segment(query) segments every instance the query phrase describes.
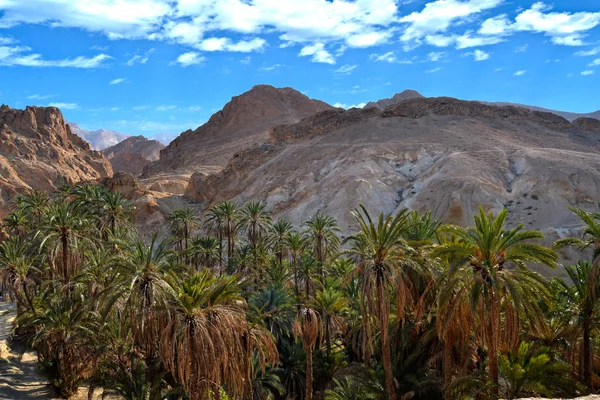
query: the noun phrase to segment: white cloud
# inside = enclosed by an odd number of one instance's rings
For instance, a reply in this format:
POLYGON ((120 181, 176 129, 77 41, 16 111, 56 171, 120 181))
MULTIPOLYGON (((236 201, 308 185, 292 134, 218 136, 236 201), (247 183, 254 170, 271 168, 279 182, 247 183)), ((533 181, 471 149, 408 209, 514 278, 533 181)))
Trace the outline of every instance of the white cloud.
POLYGON ((109 50, 110 47, 108 46, 99 46, 95 45, 95 46, 90 47, 90 49, 100 51, 105 51, 109 50))
POLYGON ((325 50, 323 43, 316 43, 312 45, 305 46, 300 50, 299 56, 312 56, 312 62, 320 63, 335 64, 335 59, 332 54, 325 50))
POLYGON ((516 72, 512 75, 517 76, 521 76, 525 75, 527 71, 525 70, 520 70, 516 72))
POLYGON ((128 66, 132 66, 136 64, 136 63, 145 64, 146 64, 149 59, 149 57, 145 56, 135 55, 130 59, 126 62, 127 67, 128 66))
POLYGON ((583 76, 593 75, 596 72, 592 70, 584 70, 586 71, 582 71, 581 74, 583 76))
POLYGON ((49 108, 50 107, 55 107, 60 109, 73 110, 79 108, 78 104, 74 103, 66 103, 58 102, 48 103, 49 108))
POLYGON ((118 111, 121 109, 118 107, 112 107, 111 106, 110 111, 118 111))
POLYGON ((444 52, 431 52, 427 55, 427 59, 432 62, 436 62, 442 59, 447 54, 444 52))
POLYGON ((579 51, 574 54, 577 56, 592 56, 600 54, 600 47, 598 47, 585 51, 579 51))
POLYGON ((494 72, 499 72, 503 70, 503 68, 498 68, 494 69, 494 72))
POLYGON ((379 62, 397 63, 400 64, 414 64, 413 60, 401 60, 397 59, 397 58, 393 52, 387 52, 389 53, 381 54, 370 54, 369 59, 379 62))
POLYGON ((596 59, 587 65, 590 67, 600 66, 600 58, 598 59, 596 59))
POLYGON ((455 37, 457 49, 463 49, 491 45, 503 42, 505 38, 498 36, 482 36, 480 35, 472 36, 472 32, 467 32, 463 35, 455 37))
POLYGON ((177 107, 173 105, 163 105, 156 107, 156 110, 159 111, 171 111, 176 109, 177 107))
POLYGON ((244 58, 239 62, 245 65, 249 65, 251 61, 251 57, 249 56, 248 56, 244 58))
POLYGON ((150 106, 134 106, 133 109, 137 111, 146 110, 150 108, 150 106))
POLYGON ((344 75, 348 75, 352 73, 352 71, 356 69, 357 67, 357 65, 345 65, 335 70, 334 73, 344 75))
POLYGON ((34 100, 43 100, 55 97, 55 95, 45 95, 36 94, 28 96, 27 95, 27 99, 34 100))
POLYGON ((345 103, 340 103, 338 102, 333 105, 333 106, 339 108, 349 109, 354 108, 362 108, 366 106, 366 103, 364 102, 357 104, 349 105, 345 103))
POLYGON ((455 41, 455 37, 453 36, 435 35, 426 35, 425 38, 426 43, 437 47, 447 47, 451 45, 455 41))
POLYGON ((516 53, 520 53, 527 52, 529 46, 528 44, 524 44, 526 45, 519 46, 513 51, 516 53))
POLYGON ((118 78, 109 82, 110 85, 115 85, 120 84, 126 82, 126 78, 118 78))
POLYGON ((283 67, 285 65, 279 64, 275 64, 267 67, 262 67, 258 69, 261 71, 272 71, 279 68, 283 67))
POLYGON ((484 51, 478 49, 473 52, 465 53, 462 55, 467 56, 473 56, 474 60, 477 61, 483 61, 487 60, 491 58, 490 54, 484 51))
POLYGON ((347 38, 346 42, 350 47, 359 48, 363 48, 370 47, 382 44, 388 41, 392 34, 389 32, 380 32, 374 31, 369 33, 361 34, 356 34, 351 36, 347 38))
POLYGON ((15 43, 15 40, 9 37, 4 37, 0 36, 0 45, 7 45, 15 43))
MULTIPOLYGON (((427 4, 422 11, 413 12, 409 15, 403 17, 398 21, 409 24, 400 38, 404 42, 407 49, 416 47, 422 44, 422 40, 429 35, 434 35, 445 32, 449 29, 452 23, 459 23, 465 21, 472 16, 488 9, 494 8, 501 4, 503 0, 469 0, 465 1, 453 0, 438 0, 427 4)), ((439 44, 439 37, 434 37, 433 42, 437 40, 439 44)), ((430 44, 431 37, 427 40, 430 44)))
POLYGON ((438 72, 443 68, 440 67, 436 67, 438 68, 429 69, 431 70, 426 70, 425 73, 429 73, 427 74, 438 72))
POLYGON ((224 37, 216 38, 218 37, 213 37, 205 39, 194 47, 200 50, 211 52, 216 51, 247 52, 257 51, 263 49, 266 44, 266 40, 259 38, 255 38, 248 41, 241 41, 234 43, 231 39, 224 37))
POLYGON ((0 46, 0 65, 7 66, 47 67, 94 68, 102 67, 104 62, 112 57, 102 54, 89 58, 82 56, 69 59, 47 60, 43 59, 41 55, 32 53, 30 48, 25 46, 0 46))
POLYGON ((205 61, 205 57, 201 56, 199 52, 186 52, 177 57, 177 59, 170 64, 174 64, 178 63, 184 67, 187 67, 193 65, 199 65, 205 61))
POLYGON ((515 32, 523 31, 541 33, 551 38, 551 42, 558 45, 575 46, 580 46, 585 44, 584 40, 586 36, 586 32, 600 25, 600 12, 576 12, 572 13, 566 12, 549 12, 553 8, 540 1, 532 5, 529 9, 523 10, 518 14, 512 23, 505 14, 486 20, 481 26, 479 33, 483 35, 491 35, 496 36, 509 35, 515 32))

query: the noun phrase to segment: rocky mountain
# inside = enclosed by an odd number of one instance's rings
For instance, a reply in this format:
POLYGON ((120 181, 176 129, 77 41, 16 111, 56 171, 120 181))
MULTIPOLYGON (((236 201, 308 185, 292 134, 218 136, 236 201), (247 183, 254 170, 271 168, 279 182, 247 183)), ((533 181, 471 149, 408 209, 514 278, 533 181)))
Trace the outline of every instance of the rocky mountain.
POLYGON ((554 237, 578 226, 578 221, 567 208, 570 204, 594 209, 600 196, 600 126, 592 119, 571 122, 557 115, 508 106, 500 107, 448 98, 422 98, 403 101, 382 111, 377 108, 324 111, 294 124, 276 126, 269 130, 269 141, 234 155, 223 171, 212 176, 196 173, 191 179, 185 196, 207 206, 229 199, 242 203, 252 199, 265 201, 271 211, 296 223, 307 219, 319 209, 337 217, 343 230, 350 231, 354 221, 349 212, 360 203, 374 211, 391 212, 403 207, 421 210, 432 210, 435 218, 462 224, 472 223, 473 214, 479 205, 495 211, 508 207, 512 225, 522 221, 529 227, 548 230, 554 237))
POLYGON ((425 97, 415 90, 404 90, 403 92, 395 94, 392 98, 388 98, 379 100, 375 102, 369 102, 362 108, 370 108, 374 107, 382 110, 391 105, 393 105, 405 100, 415 99, 416 98, 423 98, 425 97))
POLYGON ((102 150, 111 146, 113 146, 131 136, 122 133, 104 129, 100 129, 92 131, 85 130, 80 128, 77 123, 66 121, 67 124, 71 126, 71 131, 89 143, 94 150, 102 150))
POLYGON ((205 173, 211 173, 226 166, 230 158, 236 153, 268 139, 268 130, 274 125, 297 122, 320 111, 333 108, 322 101, 313 100, 291 88, 277 88, 266 85, 257 85, 247 92, 235 97, 220 111, 212 115, 208 122, 196 129, 184 132, 161 151, 160 160, 145 167, 143 177, 148 178, 163 174, 178 174, 187 178, 192 172, 201 171, 205 173))
POLYGON ((148 139, 143 136, 132 136, 115 145, 101 151, 110 162, 114 171, 117 172, 119 171, 128 172, 136 176, 141 174, 145 166, 159 159, 160 152, 165 146, 158 141, 148 139))
POLYGON ((52 107, 28 107, 24 110, 18 110, 2 105, 0 109, 0 216, 6 215, 8 202, 16 195, 32 188, 51 192, 64 184, 107 177, 113 174, 111 165, 101 153, 91 149, 89 144, 72 132, 70 126, 66 124, 59 109, 52 107))

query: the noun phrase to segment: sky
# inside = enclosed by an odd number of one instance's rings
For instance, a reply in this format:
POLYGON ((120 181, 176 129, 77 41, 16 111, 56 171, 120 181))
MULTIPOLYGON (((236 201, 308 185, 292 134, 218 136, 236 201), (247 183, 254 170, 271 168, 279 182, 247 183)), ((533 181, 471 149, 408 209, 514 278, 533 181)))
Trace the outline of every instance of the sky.
POLYGON ((78 122, 83 129, 103 128, 148 136, 161 132, 179 132, 199 126, 233 97, 258 84, 292 87, 309 96, 342 107, 360 106, 369 101, 385 98, 406 89, 414 89, 426 96, 449 96, 470 100, 507 101, 575 112, 592 112, 600 108, 600 0, 568 0, 542 1, 520 0, 0 0, 0 102, 18 109, 30 105, 59 107, 68 120, 78 122))

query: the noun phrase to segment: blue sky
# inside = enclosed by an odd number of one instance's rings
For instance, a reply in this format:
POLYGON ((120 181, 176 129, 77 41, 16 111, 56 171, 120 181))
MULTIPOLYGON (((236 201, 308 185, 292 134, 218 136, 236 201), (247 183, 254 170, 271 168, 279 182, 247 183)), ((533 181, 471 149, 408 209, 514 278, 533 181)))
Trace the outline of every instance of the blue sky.
POLYGON ((27 105, 59 105, 66 117, 87 129, 103 128, 148 136, 160 132, 178 132, 199 126, 232 97, 262 83, 296 88, 309 96, 347 107, 386 97, 410 87, 427 96, 451 96, 466 99, 516 102, 575 112, 590 112, 600 109, 600 2, 596 0, 560 0, 543 2, 527 0, 28 0, 0 0, 0 102, 19 109, 27 105))

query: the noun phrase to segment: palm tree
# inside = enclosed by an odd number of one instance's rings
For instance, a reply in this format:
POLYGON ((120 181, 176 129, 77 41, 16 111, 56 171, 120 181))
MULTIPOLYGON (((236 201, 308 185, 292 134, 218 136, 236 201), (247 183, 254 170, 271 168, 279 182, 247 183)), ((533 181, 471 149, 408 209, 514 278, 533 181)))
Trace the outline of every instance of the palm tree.
POLYGON ((560 279, 559 283, 562 287, 562 293, 570 305, 570 311, 578 317, 577 324, 581 326, 581 333, 583 340, 583 375, 582 380, 588 387, 592 388, 592 370, 594 357, 591 336, 594 326, 594 322, 600 311, 600 303, 597 301, 600 296, 600 279, 598 276, 598 267, 586 261, 582 261, 575 265, 564 267, 571 282, 571 285, 560 279))
POLYGON ((215 230, 219 232, 219 238, 221 239, 224 234, 227 238, 227 250, 228 262, 231 262, 233 256, 235 251, 235 240, 237 233, 239 216, 239 212, 237 209, 237 204, 232 201, 227 201, 211 208, 208 217, 208 223, 209 229, 215 230))
POLYGON ((300 296, 299 295, 299 274, 298 272, 301 258, 304 251, 306 247, 306 242, 304 238, 300 233, 292 231, 287 236, 285 240, 285 247, 287 247, 289 254, 289 259, 293 273, 294 277, 294 285, 296 297, 300 296))
POLYGON ((272 249, 275 254, 279 264, 282 264, 285 254, 289 247, 289 243, 288 242, 290 237, 293 233, 293 228, 290 222, 282 219, 278 219, 274 224, 272 224, 269 235, 269 239, 268 241, 272 249))
POLYGON ((273 285, 259 291, 250 297, 248 315, 249 319, 254 323, 264 325, 271 333, 279 344, 284 338, 291 336, 293 322, 296 311, 292 296, 288 289, 280 285, 273 285))
POLYGON ((207 393, 218 391, 221 384, 225 384, 233 396, 240 397, 252 391, 250 379, 253 351, 257 352, 262 370, 265 370, 267 361, 273 363, 277 361, 278 355, 276 347, 270 336, 260 329, 256 329, 247 323, 244 310, 240 305, 241 299, 237 278, 231 276, 214 278, 209 270, 203 270, 184 280, 176 280, 173 286, 175 294, 170 305, 171 317, 162 334, 160 349, 166 368, 185 389, 190 399, 203 399, 207 393))
POLYGON ((36 311, 32 299, 35 292, 35 282, 32 276, 37 270, 34 266, 34 259, 27 253, 27 249, 24 243, 18 238, 9 238, 0 244, 0 275, 1 287, 7 289, 9 297, 16 300, 20 307, 29 307, 30 311, 35 314, 36 311))
MULTIPOLYGON (((364 322, 372 321, 369 316, 375 316, 379 321, 379 327, 381 334, 381 349, 386 381, 386 387, 388 399, 393 400, 397 399, 393 375, 389 341, 390 293, 400 274, 401 265, 404 259, 404 253, 399 246, 402 236, 407 228, 407 210, 401 210, 395 216, 380 214, 376 224, 364 207, 360 205, 360 210, 354 210, 353 215, 361 229, 360 233, 348 239, 354 244, 350 251, 357 261, 356 272, 362 280, 361 295, 361 306, 364 322)), ((372 327, 368 327, 367 333, 372 332, 372 327)))
POLYGON ((131 219, 131 213, 132 207, 127 199, 119 193, 108 191, 103 195, 102 211, 104 218, 102 225, 103 231, 108 230, 113 238, 116 236, 117 227, 128 227, 131 219))
POLYGON ((10 212, 4 220, 3 222, 3 226, 9 234, 14 236, 23 237, 27 231, 29 222, 26 213, 21 209, 17 209, 10 212))
POLYGON ((271 224, 271 218, 268 212, 265 211, 266 205, 260 201, 254 201, 245 205, 240 212, 239 225, 240 229, 245 229, 248 241, 254 249, 256 248, 260 240, 264 236, 271 224))
POLYGON ((85 234, 89 227, 89 220, 82 215, 76 203, 59 200, 48 206, 47 210, 45 223, 42 227, 40 232, 44 235, 40 247, 44 247, 47 242, 50 243, 52 253, 56 250, 60 250, 60 267, 57 274, 67 283, 70 279, 76 272, 77 266, 72 257, 72 249, 77 248, 77 244, 79 240, 88 240, 89 236, 85 234))
POLYGON ((187 252, 189 243, 188 242, 193 230, 197 228, 199 224, 195 211, 188 207, 180 209, 175 209, 166 220, 169 222, 172 234, 178 239, 179 250, 187 252))
POLYGON ((593 248, 592 263, 580 263, 566 269, 575 286, 572 295, 582 318, 583 340, 583 381, 588 387, 592 387, 593 350, 590 339, 590 334, 592 327, 592 316, 597 312, 595 303, 599 293, 600 279, 600 212, 587 212, 581 208, 569 207, 569 209, 579 217, 584 224, 582 238, 567 238, 556 241, 553 247, 559 249, 568 246, 573 246, 582 250, 589 248, 593 248))
POLYGON ((328 257, 332 254, 336 252, 340 242, 338 235, 340 230, 335 219, 328 215, 318 212, 310 220, 305 223, 306 229, 306 235, 314 251, 315 258, 319 263, 319 275, 322 284, 324 278, 323 267, 328 257))
POLYGON ((348 302, 341 292, 332 287, 326 287, 318 291, 311 303, 312 308, 319 313, 325 338, 326 350, 326 356, 329 363, 331 363, 332 336, 343 332, 344 328, 344 315, 348 308, 348 302))
POLYGON ((502 210, 495 218, 491 212, 487 214, 480 206, 479 215, 475 217, 475 227, 466 229, 453 226, 444 227, 444 230, 456 236, 459 240, 442 244, 434 249, 433 254, 451 261, 449 280, 459 276, 471 275, 468 290, 458 291, 443 297, 452 300, 452 304, 460 305, 467 301, 470 305, 471 313, 477 318, 480 341, 487 345, 489 378, 494 387, 494 395, 498 394, 499 375, 498 366, 498 352, 502 344, 509 348, 515 346, 519 339, 521 316, 528 318, 535 328, 543 317, 539 301, 549 301, 550 297, 547 282, 538 274, 526 268, 528 263, 535 263, 552 267, 556 265, 557 256, 553 251, 531 241, 543 238, 543 233, 533 230, 523 230, 523 224, 511 229, 505 229, 507 210, 502 210))
POLYGON ((308 308, 304 308, 299 311, 293 326, 294 335, 301 339, 306 356, 305 400, 312 400, 313 396, 313 368, 312 353, 318 339, 321 335, 321 324, 319 320, 319 315, 315 310, 308 308))
POLYGON ((220 262, 219 257, 219 244, 217 239, 211 236, 200 236, 192 240, 191 246, 193 257, 197 265, 197 269, 199 270, 201 266, 212 270, 220 262))
POLYGON ((31 216, 32 222, 37 229, 41 224, 45 209, 49 205, 50 199, 47 193, 35 190, 31 190, 24 195, 22 199, 21 208, 26 214, 31 216))

